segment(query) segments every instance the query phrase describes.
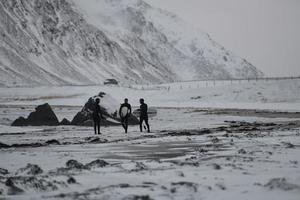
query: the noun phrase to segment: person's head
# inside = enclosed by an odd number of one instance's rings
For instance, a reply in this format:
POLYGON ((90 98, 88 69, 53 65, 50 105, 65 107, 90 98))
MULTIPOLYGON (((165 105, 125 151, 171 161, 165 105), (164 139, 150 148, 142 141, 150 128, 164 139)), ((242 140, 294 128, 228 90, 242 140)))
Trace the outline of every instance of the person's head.
POLYGON ((100 98, 96 98, 95 102, 97 103, 95 104, 99 104, 100 102, 100 98))
POLYGON ((139 100, 141 105, 142 104, 144 103, 144 99, 142 98, 139 100))
POLYGON ((124 100, 124 103, 128 103, 128 99, 126 97, 124 100))

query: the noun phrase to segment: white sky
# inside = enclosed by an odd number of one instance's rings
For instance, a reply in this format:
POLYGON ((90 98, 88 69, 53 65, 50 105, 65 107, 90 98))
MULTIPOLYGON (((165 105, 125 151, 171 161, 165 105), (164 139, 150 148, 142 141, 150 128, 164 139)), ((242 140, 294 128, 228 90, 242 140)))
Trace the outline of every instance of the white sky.
POLYGON ((158 7, 168 10, 177 14, 188 22, 210 34, 214 40, 233 52, 249 61, 264 72, 268 76, 300 76, 300 0, 145 0, 152 5, 158 7))

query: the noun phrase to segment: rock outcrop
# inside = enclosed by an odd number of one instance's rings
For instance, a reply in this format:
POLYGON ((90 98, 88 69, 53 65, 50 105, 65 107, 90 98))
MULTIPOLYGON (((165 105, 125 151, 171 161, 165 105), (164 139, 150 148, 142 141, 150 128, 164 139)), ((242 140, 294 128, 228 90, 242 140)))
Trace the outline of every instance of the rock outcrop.
POLYGON ((60 123, 60 125, 71 125, 71 123, 68 119, 64 118, 60 123))
POLYGON ((48 103, 45 103, 45 104, 37 106, 35 109, 35 111, 30 113, 27 119, 23 117, 20 117, 13 122, 12 125, 13 126, 40 126, 44 125, 49 126, 55 126, 59 125, 59 122, 57 117, 53 111, 51 107, 48 103))
MULTIPOLYGON (((101 99, 100 107, 102 114, 103 118, 101 120, 101 126, 109 126, 120 125, 120 119, 117 113, 120 106, 118 102, 113 98, 109 95, 101 91, 99 94, 89 98, 81 110, 76 114, 71 122, 65 118, 60 122, 57 117, 48 103, 43 104, 36 107, 34 112, 31 112, 27 118, 21 117, 17 118, 12 124, 12 126, 53 126, 64 125, 87 126, 93 126, 93 122, 92 115, 94 109, 96 97, 101 99)), ((135 125, 139 124, 139 120, 133 115, 131 115, 128 121, 130 125, 135 125)))
MULTIPOLYGON (((100 98, 101 102, 100 103, 100 108, 102 113, 103 119, 101 119, 101 125, 107 126, 108 125, 118 125, 120 124, 120 120, 117 114, 119 106, 118 102, 109 95, 103 92, 100 92, 99 94, 89 98, 88 100, 83 107, 81 111, 76 114, 71 123, 73 125, 88 126, 92 126, 93 124, 92 117, 92 113, 94 109, 95 101, 95 99, 100 98)), ((135 125, 139 123, 139 120, 133 115, 132 114, 129 118, 129 124, 131 125, 135 125)))

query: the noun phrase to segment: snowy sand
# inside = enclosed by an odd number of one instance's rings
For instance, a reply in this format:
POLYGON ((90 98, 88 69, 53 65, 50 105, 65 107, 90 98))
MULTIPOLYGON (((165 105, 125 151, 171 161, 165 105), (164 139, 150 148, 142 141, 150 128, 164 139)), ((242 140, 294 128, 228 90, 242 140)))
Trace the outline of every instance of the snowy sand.
POLYGON ((299 199, 300 191, 300 128, 299 85, 298 79, 293 81, 267 82, 222 83, 206 87, 206 82, 201 87, 200 83, 176 83, 168 85, 150 86, 133 86, 129 88, 96 86, 80 87, 34 88, 1 88, 0 107, 0 198, 11 199, 214 199, 299 199), (124 134, 120 126, 102 128, 102 135, 95 136, 91 127, 60 126, 56 127, 9 127, 10 123, 19 116, 27 116, 37 104, 49 102, 60 119, 64 117, 71 119, 87 99, 100 91, 107 92, 119 101, 130 94, 132 104, 136 107, 138 98, 144 97, 149 105, 157 107, 157 115, 150 119, 151 133, 138 133, 138 126, 129 126, 129 134, 124 134))

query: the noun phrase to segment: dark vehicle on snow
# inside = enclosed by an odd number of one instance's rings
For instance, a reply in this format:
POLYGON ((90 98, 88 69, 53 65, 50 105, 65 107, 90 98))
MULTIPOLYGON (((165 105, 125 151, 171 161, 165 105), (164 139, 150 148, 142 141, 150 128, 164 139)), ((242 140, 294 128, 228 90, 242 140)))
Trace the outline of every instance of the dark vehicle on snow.
POLYGON ((107 79, 104 81, 104 85, 118 85, 118 81, 114 79, 107 79))

